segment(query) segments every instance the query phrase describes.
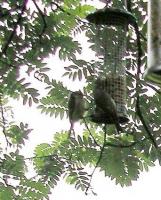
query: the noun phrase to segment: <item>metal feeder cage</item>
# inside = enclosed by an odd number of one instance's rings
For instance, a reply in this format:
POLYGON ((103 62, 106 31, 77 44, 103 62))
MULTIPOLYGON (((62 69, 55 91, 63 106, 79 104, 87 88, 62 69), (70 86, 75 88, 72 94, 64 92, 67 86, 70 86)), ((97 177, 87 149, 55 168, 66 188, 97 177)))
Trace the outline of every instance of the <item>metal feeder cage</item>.
MULTIPOLYGON (((95 53, 96 68, 98 68, 98 75, 100 80, 101 78, 104 90, 108 92, 114 100, 116 104, 118 117, 120 123, 127 123, 129 120, 127 115, 126 102, 126 42, 126 37, 128 29, 128 25, 134 21, 134 18, 132 14, 126 11, 115 8, 106 8, 95 11, 97 12, 88 15, 87 20, 92 24, 91 28, 92 28, 91 34, 89 40, 92 44, 92 49, 95 53)), ((97 123, 107 123, 111 124, 114 122, 110 120, 112 119, 107 119, 106 113, 97 113, 98 111, 96 108, 94 112, 95 114, 96 112, 98 117, 91 120, 97 123)))

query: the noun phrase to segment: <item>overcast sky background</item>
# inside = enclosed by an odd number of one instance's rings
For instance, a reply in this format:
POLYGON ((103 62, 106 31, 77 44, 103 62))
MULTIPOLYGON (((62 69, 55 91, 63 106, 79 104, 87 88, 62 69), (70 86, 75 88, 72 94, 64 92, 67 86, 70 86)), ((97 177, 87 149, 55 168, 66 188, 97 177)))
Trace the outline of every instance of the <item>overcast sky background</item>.
MULTIPOLYGON (((58 200, 67 199, 74 200, 72 199, 81 200, 104 200, 111 199, 115 200, 118 199, 122 200, 126 200, 147 199, 145 200, 157 199, 160 197, 161 173, 161 169, 159 165, 155 167, 151 167, 149 172, 142 172, 138 181, 134 181, 132 186, 123 188, 119 185, 115 185, 115 182, 110 180, 108 177, 105 178, 103 173, 97 170, 93 178, 92 185, 95 192, 99 195, 95 196, 91 195, 85 196, 83 192, 75 190, 73 186, 65 184, 63 180, 59 182, 53 191, 53 193, 50 197, 50 200, 58 200)), ((35 146, 41 143, 51 142, 53 138, 53 134, 58 131, 62 131, 62 126, 64 130, 68 130, 70 125, 67 119, 65 119, 62 121, 58 119, 55 119, 44 114, 40 114, 40 110, 39 112, 34 105, 33 107, 23 106, 21 100, 18 106, 16 100, 11 104, 14 108, 15 121, 22 121, 29 124, 29 127, 34 129, 30 136, 30 140, 26 144, 23 150, 23 154, 27 157, 33 156, 33 151, 35 146)), ((49 58, 48 65, 54 69, 51 71, 52 77, 65 82, 69 79, 66 78, 62 78, 63 68, 65 66, 67 66, 67 64, 60 62, 58 57, 49 58)), ((83 88, 83 83, 73 83, 69 81, 68 84, 69 88, 74 91, 83 88)), ((37 88, 41 88, 41 86, 37 80, 31 80, 37 88)), ((98 5, 97 8, 102 8, 104 4, 98 4, 98 1, 93 1, 98 5)), ((89 54, 84 51, 83 59, 88 58, 89 54)), ((76 124, 76 133, 79 129, 79 124, 76 124)))

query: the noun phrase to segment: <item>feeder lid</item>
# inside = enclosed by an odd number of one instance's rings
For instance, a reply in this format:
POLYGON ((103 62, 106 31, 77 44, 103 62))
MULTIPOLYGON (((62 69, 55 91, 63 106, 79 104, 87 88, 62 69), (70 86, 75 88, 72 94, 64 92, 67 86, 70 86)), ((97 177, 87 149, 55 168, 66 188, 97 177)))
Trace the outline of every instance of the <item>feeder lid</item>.
POLYGON ((89 14, 86 18, 88 21, 97 25, 122 25, 126 23, 129 24, 135 24, 136 22, 136 18, 129 12, 125 10, 116 8, 103 8, 98 10, 93 13, 89 14))

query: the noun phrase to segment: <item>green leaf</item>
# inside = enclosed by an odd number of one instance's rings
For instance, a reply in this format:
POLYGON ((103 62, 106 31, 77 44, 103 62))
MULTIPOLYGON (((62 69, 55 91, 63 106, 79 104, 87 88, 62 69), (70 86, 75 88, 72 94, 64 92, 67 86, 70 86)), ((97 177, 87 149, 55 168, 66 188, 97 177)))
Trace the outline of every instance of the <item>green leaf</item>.
POLYGON ((78 73, 78 78, 80 82, 82 79, 82 72, 79 68, 78 73))

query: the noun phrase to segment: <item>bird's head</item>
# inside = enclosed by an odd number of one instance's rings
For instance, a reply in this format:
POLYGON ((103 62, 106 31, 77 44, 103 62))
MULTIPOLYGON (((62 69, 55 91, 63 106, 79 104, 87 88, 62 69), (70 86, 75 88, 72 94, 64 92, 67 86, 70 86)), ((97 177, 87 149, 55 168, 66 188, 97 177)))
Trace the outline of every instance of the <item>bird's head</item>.
POLYGON ((76 91, 73 93, 77 96, 82 97, 84 96, 82 92, 79 90, 80 91, 76 91))
POLYGON ((72 92, 71 95, 76 98, 79 97, 77 98, 82 99, 84 95, 83 94, 80 90, 78 91, 72 92))
POLYGON ((103 89, 104 87, 103 80, 101 78, 97 78, 97 80, 95 82, 95 89, 103 89))

